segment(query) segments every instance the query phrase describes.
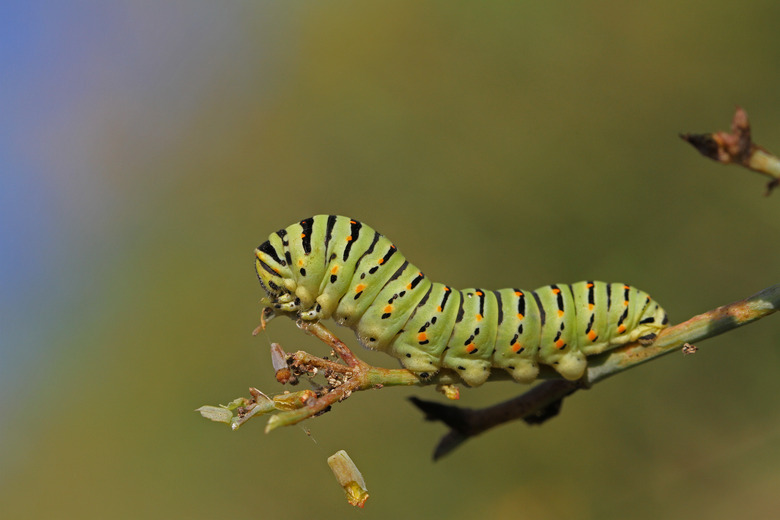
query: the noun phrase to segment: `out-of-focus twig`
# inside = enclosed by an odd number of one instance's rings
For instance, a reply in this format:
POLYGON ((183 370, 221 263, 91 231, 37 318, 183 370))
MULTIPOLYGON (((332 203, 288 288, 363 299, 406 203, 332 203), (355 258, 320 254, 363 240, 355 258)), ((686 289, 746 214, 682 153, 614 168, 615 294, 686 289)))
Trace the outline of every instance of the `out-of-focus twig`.
POLYGON ((680 134, 681 138, 696 148, 701 154, 722 164, 736 164, 772 178, 768 184, 765 195, 769 195, 773 189, 780 185, 780 158, 752 142, 750 126, 747 115, 744 109, 737 107, 731 124, 731 133, 721 131, 712 133, 698 134, 680 134))

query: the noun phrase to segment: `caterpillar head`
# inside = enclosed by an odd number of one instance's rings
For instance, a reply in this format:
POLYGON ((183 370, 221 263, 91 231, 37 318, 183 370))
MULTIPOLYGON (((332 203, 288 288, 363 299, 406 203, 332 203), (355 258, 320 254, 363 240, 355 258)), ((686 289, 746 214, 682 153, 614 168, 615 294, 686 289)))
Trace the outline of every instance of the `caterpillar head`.
POLYGON ((284 311, 294 311, 297 307, 295 294, 296 284, 291 272, 283 255, 279 255, 275 247, 270 240, 260 245, 255 251, 255 264, 258 277, 261 285, 268 295, 268 299, 263 299, 262 303, 267 306, 284 311))

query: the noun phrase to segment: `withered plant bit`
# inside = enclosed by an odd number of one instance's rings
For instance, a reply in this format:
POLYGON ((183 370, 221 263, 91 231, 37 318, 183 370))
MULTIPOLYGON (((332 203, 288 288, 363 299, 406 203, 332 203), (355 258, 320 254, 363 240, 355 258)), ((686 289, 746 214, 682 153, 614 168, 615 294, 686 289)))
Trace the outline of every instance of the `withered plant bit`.
POLYGON ((293 374, 288 365, 288 357, 287 355, 278 343, 271 343, 270 351, 271 355, 272 365, 275 372, 275 376, 278 382, 282 384, 286 384, 289 383, 293 385, 297 383, 297 377, 293 374))
POLYGON ((460 391, 458 386, 454 384, 440 384, 436 386, 436 390, 441 393, 446 397, 451 400, 459 400, 460 395, 460 391))
POLYGON ((303 407, 311 399, 317 399, 317 394, 311 390, 302 390, 304 391, 292 392, 293 393, 287 392, 273 396, 273 402, 276 409, 285 411, 298 409, 303 407))
MULTIPOLYGON (((267 325, 268 321, 269 321, 275 317, 275 315, 272 308, 268 307, 264 307, 261 316, 261 323, 253 330, 252 335, 255 336, 265 329, 267 325)), ((265 303, 262 300, 261 303, 265 303)))
POLYGON ((696 148, 701 154, 722 164, 736 164, 772 178, 768 184, 765 195, 769 195, 773 189, 780 185, 780 159, 763 148, 752 142, 750 126, 746 112, 741 107, 737 107, 731 124, 731 133, 721 131, 712 133, 700 134, 680 134, 681 138, 696 148))
POLYGON ((339 484, 344 490, 348 501, 351 505, 363 508, 366 501, 369 497, 363 476, 345 450, 340 450, 327 459, 328 464, 333 472, 339 484))
POLYGON ((695 354, 698 350, 697 346, 690 343, 685 343, 682 348, 682 353, 685 355, 695 354))

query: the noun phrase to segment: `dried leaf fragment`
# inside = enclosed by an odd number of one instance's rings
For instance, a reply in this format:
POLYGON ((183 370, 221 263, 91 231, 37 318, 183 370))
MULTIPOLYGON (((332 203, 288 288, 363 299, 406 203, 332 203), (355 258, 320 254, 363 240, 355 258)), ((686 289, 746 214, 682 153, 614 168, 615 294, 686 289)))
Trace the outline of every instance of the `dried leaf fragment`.
POLYGON ((333 472, 339 484, 344 490, 348 501, 351 505, 363 508, 369 496, 362 475, 345 450, 340 450, 327 459, 328 464, 333 472))

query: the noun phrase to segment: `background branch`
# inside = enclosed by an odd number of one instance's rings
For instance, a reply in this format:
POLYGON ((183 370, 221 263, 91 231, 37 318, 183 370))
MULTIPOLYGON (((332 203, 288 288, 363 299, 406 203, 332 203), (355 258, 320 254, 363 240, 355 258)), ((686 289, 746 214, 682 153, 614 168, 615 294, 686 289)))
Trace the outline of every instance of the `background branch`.
POLYGON ((722 164, 736 164, 761 174, 769 176, 773 179, 767 184, 765 195, 769 195, 780 183, 780 158, 752 142, 751 130, 747 115, 743 108, 737 107, 731 124, 731 133, 723 132, 718 132, 702 134, 681 134, 680 137, 696 148, 701 154, 722 164))

